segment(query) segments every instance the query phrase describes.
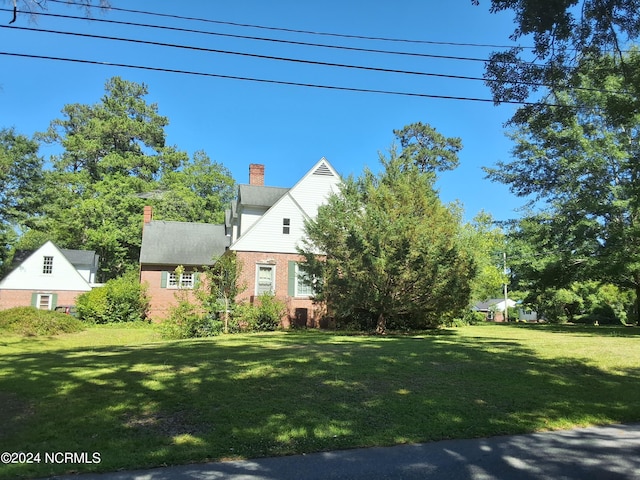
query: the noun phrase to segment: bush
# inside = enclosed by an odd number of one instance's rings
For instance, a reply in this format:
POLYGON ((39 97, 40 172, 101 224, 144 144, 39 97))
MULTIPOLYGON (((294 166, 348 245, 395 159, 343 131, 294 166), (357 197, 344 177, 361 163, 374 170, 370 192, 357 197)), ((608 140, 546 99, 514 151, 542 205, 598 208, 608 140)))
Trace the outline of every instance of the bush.
POLYGON ((0 311, 0 329, 4 329, 10 332, 25 336, 45 336, 76 332, 83 330, 84 326, 80 321, 70 315, 46 310, 40 310, 33 307, 17 307, 6 310, 0 311))
POLYGON ((254 304, 245 303, 236 305, 232 316, 232 320, 229 327, 230 331, 274 331, 281 327, 281 319, 286 313, 286 305, 281 301, 276 299, 274 295, 270 293, 266 293, 258 296, 258 301, 254 304))
POLYGON ((76 301, 79 319, 98 324, 140 321, 146 319, 149 301, 145 286, 141 285, 136 272, 132 271, 118 278, 108 281, 104 286, 96 288, 79 296, 76 301))
POLYGON ((197 306, 185 299, 181 299, 176 306, 171 307, 169 317, 163 321, 160 328, 163 338, 170 339, 180 339, 209 337, 219 335, 223 332, 224 323, 220 320, 203 313, 197 306))

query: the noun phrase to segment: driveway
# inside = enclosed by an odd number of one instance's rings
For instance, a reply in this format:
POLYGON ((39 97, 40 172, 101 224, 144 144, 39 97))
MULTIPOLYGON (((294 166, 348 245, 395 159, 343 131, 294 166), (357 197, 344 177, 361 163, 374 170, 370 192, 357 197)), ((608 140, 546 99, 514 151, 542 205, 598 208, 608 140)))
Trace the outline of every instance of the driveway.
POLYGON ((343 480, 409 479, 502 480, 508 479, 529 480, 547 479, 552 480, 569 479, 573 480, 640 479, 640 424, 583 428, 573 430, 466 440, 452 440, 429 443, 376 448, 345 450, 284 457, 170 467, 126 472, 52 477, 67 480, 208 480, 221 479, 244 480, 343 480))

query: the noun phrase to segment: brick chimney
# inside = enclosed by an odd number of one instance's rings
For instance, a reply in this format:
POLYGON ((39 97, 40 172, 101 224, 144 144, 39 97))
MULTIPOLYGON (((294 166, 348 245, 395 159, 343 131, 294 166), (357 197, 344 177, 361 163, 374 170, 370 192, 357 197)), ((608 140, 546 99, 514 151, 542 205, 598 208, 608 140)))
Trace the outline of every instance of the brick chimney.
POLYGON ((249 164, 249 184, 257 186, 264 186, 264 173, 265 167, 261 164, 249 164))
POLYGON ((151 222, 153 217, 153 213, 152 206, 146 206, 144 207, 143 218, 144 224, 150 223, 151 222))

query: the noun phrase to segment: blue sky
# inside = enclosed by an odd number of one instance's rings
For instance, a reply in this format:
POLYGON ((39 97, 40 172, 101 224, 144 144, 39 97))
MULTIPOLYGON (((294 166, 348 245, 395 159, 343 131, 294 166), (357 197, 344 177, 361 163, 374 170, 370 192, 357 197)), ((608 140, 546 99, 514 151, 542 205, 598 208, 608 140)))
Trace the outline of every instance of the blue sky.
MULTIPOLYGON (((148 101, 158 103, 159 113, 170 118, 166 142, 190 153, 201 149, 230 170, 238 183, 247 183, 249 163, 265 164, 267 185, 291 186, 324 155, 342 175, 359 175, 365 167, 378 170, 378 152, 386 152, 393 141, 393 130, 414 122, 428 123, 446 136, 462 137, 463 147, 458 170, 442 173, 437 185, 444 202, 461 201, 467 220, 483 209, 500 221, 516 217, 525 200, 513 197, 505 186, 486 181, 481 168, 509 158, 512 143, 504 134, 504 124, 514 112, 515 105, 495 106, 489 102, 439 99, 302 87, 202 76, 0 55, 0 127, 13 127, 26 136, 45 129, 67 103, 98 103, 108 77, 117 76, 149 85, 148 101)), ((0 11, 0 52, 67 58, 287 82, 434 95, 491 99, 489 90, 482 81, 369 71, 286 62, 180 48, 154 46, 33 31, 21 28, 58 30, 183 45, 193 47, 398 70, 475 77, 483 77, 483 62, 341 50, 105 23, 83 19, 64 19, 40 15, 35 24, 22 14, 12 28, 5 26, 11 18, 10 11, 0 11)), ((250 0, 221 1, 213 0, 170 1, 110 0, 113 7, 235 23, 340 34, 453 43, 507 45, 514 27, 512 13, 489 14, 489 0, 474 8, 469 0, 350 1, 250 0)), ((350 47, 482 59, 498 48, 355 39, 279 31, 113 11, 92 13, 93 18, 159 25, 228 34, 350 47)), ((82 10, 50 2, 47 13, 83 16, 82 10)), ((4 1, 0 5, 8 9, 12 2, 4 1)))

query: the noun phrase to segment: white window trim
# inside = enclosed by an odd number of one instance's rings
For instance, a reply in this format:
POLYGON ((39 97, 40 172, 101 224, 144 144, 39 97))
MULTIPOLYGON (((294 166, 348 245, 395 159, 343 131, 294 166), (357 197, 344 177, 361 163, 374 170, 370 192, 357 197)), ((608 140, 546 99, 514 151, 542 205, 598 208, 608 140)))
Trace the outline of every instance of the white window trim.
POLYGON ((41 294, 37 294, 36 303, 36 307, 37 309, 48 310, 52 310, 53 306, 53 294, 48 293, 45 293, 41 294), (41 308, 41 304, 43 296, 48 298, 47 307, 46 309, 41 308))
POLYGON ((184 272, 180 274, 179 279, 176 272, 168 272, 167 281, 167 289, 194 289, 195 285, 195 281, 194 272, 184 272))
POLYGON ((294 288, 294 296, 297 298, 309 298, 315 295, 315 293, 313 285, 305 286, 305 288, 309 288, 311 289, 310 293, 300 293, 299 288, 301 280, 300 275, 301 273, 298 262, 295 265, 295 279, 296 277, 294 288))
POLYGON ((54 257, 49 255, 47 255, 43 257, 42 275, 52 275, 53 273, 53 263, 54 257))
POLYGON ((255 283, 255 295, 257 296, 265 292, 259 293, 259 273, 261 267, 269 267, 272 271, 272 278, 271 293, 275 295, 276 289, 276 277, 277 279, 276 270, 276 265, 270 264, 256 264, 255 283))

